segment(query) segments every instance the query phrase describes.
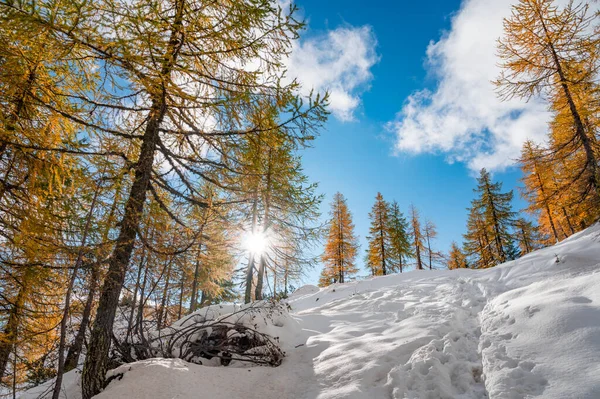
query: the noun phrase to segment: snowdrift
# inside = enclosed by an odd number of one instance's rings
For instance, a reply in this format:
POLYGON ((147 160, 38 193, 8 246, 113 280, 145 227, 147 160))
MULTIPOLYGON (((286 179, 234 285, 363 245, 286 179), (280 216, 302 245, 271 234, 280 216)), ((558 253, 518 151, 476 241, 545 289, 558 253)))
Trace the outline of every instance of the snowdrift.
MULTIPOLYGON (((423 398, 600 398, 600 227, 596 225, 556 245, 488 270, 418 271, 332 286, 325 289, 307 286, 300 289, 287 300, 292 310, 277 322, 261 326, 272 336, 277 336, 287 355, 279 367, 248 367, 241 363, 225 367, 210 367, 188 363, 178 359, 150 359, 125 365, 110 372, 121 377, 111 382, 100 398, 311 398, 423 398)), ((75 370, 65 377, 64 392, 69 399, 79 398, 79 376, 75 370)), ((22 397, 36 397, 48 387, 40 386, 22 397)))

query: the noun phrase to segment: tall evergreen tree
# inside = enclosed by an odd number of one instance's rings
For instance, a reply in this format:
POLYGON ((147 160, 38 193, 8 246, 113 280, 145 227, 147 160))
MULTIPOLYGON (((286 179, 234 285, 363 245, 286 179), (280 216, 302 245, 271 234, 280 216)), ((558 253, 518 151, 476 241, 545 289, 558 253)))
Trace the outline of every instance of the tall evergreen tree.
POLYGON ((382 193, 377 193, 375 202, 369 215, 371 222, 368 239, 368 247, 366 259, 367 265, 370 269, 373 275, 386 275, 390 266, 389 261, 392 246, 391 241, 389 214, 389 206, 383 198, 382 193))
POLYGON ((410 229, 408 222, 402 213, 397 202, 393 201, 390 205, 388 213, 389 215, 389 220, 388 229, 390 240, 390 245, 388 253, 388 263, 390 271, 397 271, 402 272, 404 267, 406 266, 406 259, 412 256, 412 247, 410 241, 409 229, 410 229))
POLYGON ((483 168, 477 181, 478 185, 474 192, 478 195, 472 202, 467 234, 465 236, 468 248, 477 248, 476 255, 479 263, 489 255, 491 259, 486 259, 482 266, 486 267, 505 262, 514 256, 513 245, 511 231, 516 215, 512 210, 511 204, 513 196, 513 192, 501 193, 501 182, 493 183, 489 173, 483 168))
POLYGON ((352 216, 347 206, 346 201, 342 194, 338 192, 334 196, 330 218, 328 225, 327 239, 322 257, 324 268, 320 276, 319 285, 326 286, 335 283, 343 283, 359 271, 356 266, 356 257, 358 249, 358 239, 354 231, 354 225, 352 221, 352 216))

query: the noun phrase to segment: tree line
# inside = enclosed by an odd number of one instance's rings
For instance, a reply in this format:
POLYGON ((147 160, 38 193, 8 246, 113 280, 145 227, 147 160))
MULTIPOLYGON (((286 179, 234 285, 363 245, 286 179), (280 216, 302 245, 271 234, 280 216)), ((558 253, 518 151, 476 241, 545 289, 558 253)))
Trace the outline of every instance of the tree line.
MULTIPOLYGON (((437 236, 437 229, 433 222, 422 219, 415 205, 410 205, 408 219, 401 211, 397 201, 387 202, 379 192, 369 215, 370 224, 365 261, 366 268, 372 276, 381 276, 405 271, 409 267, 414 267, 418 270, 438 268, 445 263, 445 257, 440 251, 436 251, 432 245, 437 236)), ((330 218, 326 227, 326 243, 321 259, 324 266, 319 279, 319 286, 326 286, 336 283, 343 283, 355 278, 359 271, 356 262, 359 249, 358 238, 345 197, 339 192, 334 195, 331 207, 330 218)))

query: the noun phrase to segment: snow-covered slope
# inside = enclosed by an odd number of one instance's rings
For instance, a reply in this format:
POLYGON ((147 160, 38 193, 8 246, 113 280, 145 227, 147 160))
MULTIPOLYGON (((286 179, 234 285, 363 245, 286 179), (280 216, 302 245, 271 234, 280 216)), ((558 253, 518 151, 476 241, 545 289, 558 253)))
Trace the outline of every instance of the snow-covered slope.
MULTIPOLYGON (((235 366, 215 368, 195 365, 172 359, 155 359, 123 366, 116 372, 124 372, 123 379, 113 381, 99 397, 104 398, 290 398, 535 398, 600 398, 600 226, 595 226, 553 247, 538 251, 515 261, 487 270, 431 271, 412 272, 329 287, 321 290, 311 286, 301 288, 289 299, 293 318, 281 326, 280 338, 287 356, 282 365, 276 368, 235 366)), ((71 399, 77 397, 77 375, 67 377, 66 391, 71 399)))

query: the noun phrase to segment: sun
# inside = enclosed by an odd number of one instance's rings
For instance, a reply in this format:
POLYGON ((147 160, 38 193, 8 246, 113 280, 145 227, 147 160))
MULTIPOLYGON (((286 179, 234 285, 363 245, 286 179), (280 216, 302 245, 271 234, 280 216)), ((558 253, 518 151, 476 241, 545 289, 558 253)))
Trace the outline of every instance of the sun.
POLYGON ((251 252, 258 255, 262 254, 267 248, 268 241, 265 235, 261 233, 248 233, 244 240, 244 247, 251 252))

